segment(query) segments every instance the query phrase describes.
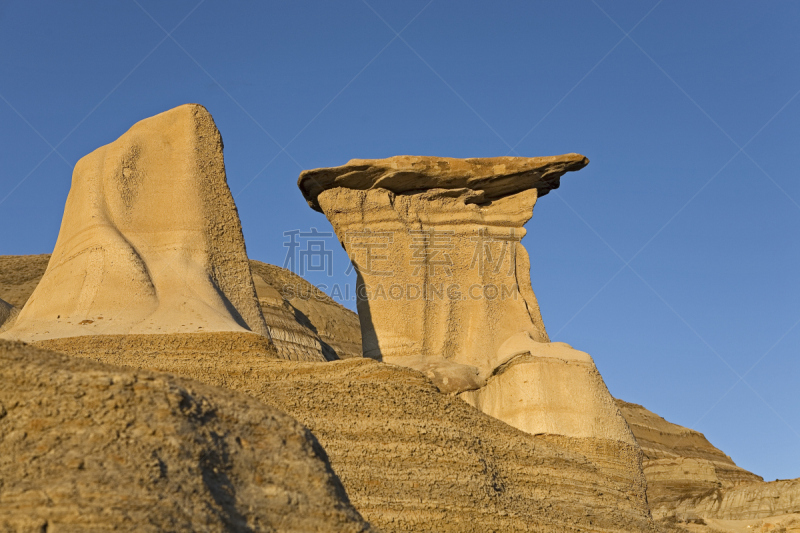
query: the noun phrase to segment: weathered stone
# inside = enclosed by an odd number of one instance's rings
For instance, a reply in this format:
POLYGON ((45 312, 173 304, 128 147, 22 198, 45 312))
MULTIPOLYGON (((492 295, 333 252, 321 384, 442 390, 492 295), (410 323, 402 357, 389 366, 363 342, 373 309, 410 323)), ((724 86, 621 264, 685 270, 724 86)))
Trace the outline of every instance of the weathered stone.
POLYGON ((77 162, 58 239, 46 272, 14 324, 3 336, 29 341, 81 335, 215 331, 248 331, 269 335, 255 293, 237 212, 226 182, 221 138, 210 114, 200 105, 184 105, 137 123, 116 141, 94 151, 77 162))
POLYGON ((50 257, 49 253, 40 255, 0 256, 0 298, 19 309, 23 307, 38 284, 46 269, 50 257))
MULTIPOLYGON (((147 339, 133 338, 122 348, 97 349, 84 343, 89 337, 44 341, 39 344, 120 365, 158 370, 241 391, 294 417, 310 429, 323 446, 354 507, 375 527, 388 533, 431 531, 446 533, 480 533, 498 531, 627 533, 653 531, 641 468, 641 450, 636 446, 612 440, 527 434, 474 409, 456 397, 443 394, 423 374, 411 369, 360 358, 324 363, 299 362, 242 356, 238 353, 213 354, 170 351, 169 345, 155 357, 145 357, 135 348, 147 339)), ((215 333, 210 336, 229 337, 232 333, 215 333)), ((108 342, 109 335, 95 338, 108 342)))
POLYGON ((678 502, 673 512, 677 516, 693 515, 703 518, 711 518, 727 520, 739 520, 760 519, 788 514, 800 513, 800 479, 793 480, 781 480, 770 482, 758 482, 741 485, 726 489, 718 489, 696 497, 684 499, 678 502))
POLYGON ((13 322, 18 314, 19 310, 15 307, 4 300, 0 299, 0 332, 7 328, 10 323, 13 322))
POLYGON ((341 483, 332 470, 323 450, 310 431, 289 416, 243 394, 168 375, 90 362, 12 342, 0 341, 0 474, 0 531, 272 531, 281 532, 338 531, 359 532, 371 529, 350 504, 341 483))
POLYGON ((562 174, 583 168, 589 161, 578 153, 552 157, 464 159, 402 156, 379 160, 352 160, 346 166, 302 172, 298 184, 310 206, 325 213, 358 271, 358 304, 364 356, 425 371, 445 392, 464 392, 464 399, 488 413, 526 432, 607 438, 633 444, 634 440, 589 356, 564 344, 550 344, 531 285, 529 257, 520 242, 537 198, 558 187, 562 174), (552 379, 537 378, 544 369, 552 379))
POLYGON ((356 314, 342 306, 306 280, 286 269, 251 259, 251 268, 260 305, 277 350, 285 359, 302 360, 335 360, 362 356, 360 323, 356 314))
POLYGON ((660 520, 738 521, 727 525, 714 522, 714 528, 735 531, 746 529, 756 524, 741 522, 762 519, 784 521, 778 517, 800 512, 800 480, 764 482, 762 478, 736 465, 731 458, 715 447, 699 432, 670 422, 639 405, 616 400, 620 410, 628 422, 644 454, 643 470, 646 478, 648 499, 654 518, 660 520))
MULTIPOLYGON (((345 308, 303 278, 283 268, 253 260, 249 261, 258 301, 279 357, 292 360, 319 361, 362 357, 360 324, 357 314, 345 308)), ((46 270, 50 254, 21 256, 0 256, 0 297, 20 308, 25 305, 46 270)), ((170 346, 163 336, 158 344, 158 349, 183 350, 181 344, 170 346)), ((126 349, 132 349, 129 342, 126 349)))

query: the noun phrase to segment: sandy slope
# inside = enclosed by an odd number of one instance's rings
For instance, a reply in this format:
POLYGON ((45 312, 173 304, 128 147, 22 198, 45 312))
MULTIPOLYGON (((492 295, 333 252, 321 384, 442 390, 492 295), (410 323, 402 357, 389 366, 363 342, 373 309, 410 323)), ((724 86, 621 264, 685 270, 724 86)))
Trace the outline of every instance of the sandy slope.
POLYGON ((110 366, 37 349, 20 343, 0 341, 0 489, 0 531, 124 531, 274 531, 303 533, 313 531, 368 531, 367 525, 350 504, 321 447, 308 430, 288 416, 248 396, 169 375, 110 366))
POLYGON ((324 447, 354 506, 369 522, 387 532, 425 531, 450 532, 523 531, 573 532, 647 531, 651 529, 645 496, 645 484, 637 465, 641 458, 638 448, 608 441, 528 435, 475 410, 460 399, 440 393, 430 380, 417 371, 364 359, 314 363, 282 361, 255 356, 193 354, 191 350, 154 355, 131 349, 97 349, 105 340, 79 337, 45 342, 40 344, 116 364, 160 370, 245 392, 294 416, 312 430, 324 447))

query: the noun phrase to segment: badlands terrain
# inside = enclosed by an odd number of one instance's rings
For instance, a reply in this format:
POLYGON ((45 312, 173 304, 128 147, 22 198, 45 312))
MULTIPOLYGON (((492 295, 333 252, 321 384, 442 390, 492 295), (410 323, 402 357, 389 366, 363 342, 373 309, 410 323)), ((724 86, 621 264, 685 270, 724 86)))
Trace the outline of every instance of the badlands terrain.
POLYGON ((137 123, 120 138, 88 155, 77 163, 58 239, 52 255, 0 256, 0 531, 153 531, 710 532, 800 532, 800 480, 768 482, 741 468, 700 433, 668 422, 641 406, 611 397, 590 355, 549 339, 531 287, 527 253, 519 241, 536 202, 589 161, 578 154, 540 158, 456 159, 411 157, 351 161, 344 166, 304 172, 298 184, 310 207, 325 213, 357 268, 361 285, 369 296, 382 286, 382 269, 407 286, 435 287, 443 272, 465 286, 500 287, 510 299, 477 298, 456 302, 433 298, 359 299, 357 316, 290 271, 249 259, 225 176, 221 135, 203 106, 185 105, 137 123), (382 251, 389 265, 368 265, 363 238, 393 234, 382 251), (502 268, 475 268, 474 255, 462 253, 477 235, 486 257, 505 258, 502 268), (445 264, 427 254, 438 234, 453 246, 445 264))

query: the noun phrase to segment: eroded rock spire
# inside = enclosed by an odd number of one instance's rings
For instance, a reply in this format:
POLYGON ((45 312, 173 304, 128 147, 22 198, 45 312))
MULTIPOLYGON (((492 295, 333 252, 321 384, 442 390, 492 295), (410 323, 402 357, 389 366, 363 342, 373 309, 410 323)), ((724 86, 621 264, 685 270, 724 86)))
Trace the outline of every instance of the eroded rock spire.
POLYGON ((588 164, 588 159, 576 153, 559 156, 535 158, 510 157, 467 159, 403 156, 377 160, 352 160, 343 166, 302 172, 298 184, 310 206, 327 215, 358 273, 358 305, 365 356, 426 371, 443 391, 457 393, 483 411, 527 432, 603 438, 635 443, 590 356, 563 343, 550 343, 531 284, 529 256, 520 242, 537 199, 558 187, 564 173, 579 170, 588 164))
POLYGON ((115 141, 92 152, 76 164, 57 242, 45 275, 11 327, 2 337, 31 341, 84 335, 153 333, 177 333, 249 330, 264 335, 269 334, 256 297, 238 214, 226 182, 221 137, 209 112, 201 105, 187 104, 141 121, 115 141))

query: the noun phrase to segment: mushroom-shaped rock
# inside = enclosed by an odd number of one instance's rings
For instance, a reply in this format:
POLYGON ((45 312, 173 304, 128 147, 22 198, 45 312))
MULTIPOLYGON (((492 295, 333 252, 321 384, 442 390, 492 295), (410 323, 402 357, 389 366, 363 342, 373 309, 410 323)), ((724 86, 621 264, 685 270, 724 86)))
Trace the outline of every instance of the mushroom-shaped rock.
POLYGON ((76 164, 58 239, 44 276, 5 337, 31 341, 73 336, 107 334, 249 331, 269 336, 256 296, 236 207, 226 182, 222 139, 209 112, 201 105, 187 104, 139 122, 115 141, 92 152, 76 164))
POLYGON ((353 160, 341 167, 304 171, 297 184, 311 207, 326 214, 358 272, 358 305, 364 356, 418 369, 429 375, 444 392, 461 393, 464 400, 524 431, 635 442, 589 355, 565 345, 551 346, 530 281, 530 262, 521 240, 537 199, 560 185, 562 175, 588 165, 588 159, 578 153, 536 158, 507 157, 467 159, 403 156, 374 160, 353 160), (544 369, 548 379, 537 378, 544 369))

